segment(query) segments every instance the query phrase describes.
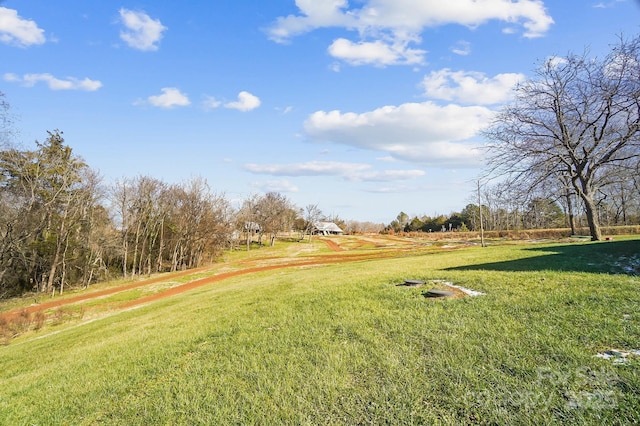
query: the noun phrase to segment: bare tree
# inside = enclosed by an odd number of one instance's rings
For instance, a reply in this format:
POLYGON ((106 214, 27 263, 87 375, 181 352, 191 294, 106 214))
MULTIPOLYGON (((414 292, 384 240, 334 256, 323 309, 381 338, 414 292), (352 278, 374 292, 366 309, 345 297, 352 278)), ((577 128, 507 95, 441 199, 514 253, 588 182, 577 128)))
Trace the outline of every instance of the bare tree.
POLYGON ((549 179, 568 180, 583 204, 592 239, 597 241, 602 238, 597 208, 597 194, 607 183, 607 175, 640 157, 640 38, 627 41, 621 37, 618 43, 604 59, 589 58, 587 53, 581 55, 569 54, 565 57, 549 59, 538 68, 535 78, 520 84, 515 91, 515 100, 500 113, 485 134, 492 143, 489 148, 489 160, 493 172, 509 176, 509 181, 535 188, 549 179))
POLYGON ((248 252, 249 250, 253 239, 253 235, 260 232, 259 226, 257 222, 257 215, 256 208, 259 198, 257 194, 253 194, 244 200, 242 205, 236 213, 236 230, 241 234, 245 233, 245 243, 248 252))
POLYGON ((110 196, 112 204, 112 210, 118 219, 115 226, 119 228, 120 235, 122 258, 122 273, 123 277, 127 278, 129 243, 129 235, 131 223, 131 219, 133 198, 133 193, 132 182, 128 179, 124 179, 116 181, 111 189, 110 196))
POLYGON ((348 220, 346 223, 345 233, 350 234, 377 234, 383 232, 386 226, 382 223, 376 223, 368 221, 364 221, 348 220))
MULTIPOLYGON (((169 209, 166 217, 163 221, 166 235, 161 240, 166 240, 172 271, 191 268, 200 266, 207 257, 215 258, 220 252, 230 237, 232 230, 230 215, 231 210, 228 202, 224 196, 212 193, 206 180, 202 178, 194 178, 184 184, 170 186, 168 193, 170 194, 167 205, 169 209)), ((160 246, 165 246, 163 241, 160 246)))
POLYGON ((106 196, 105 189, 101 184, 101 178, 97 172, 87 168, 83 173, 82 179, 85 195, 81 200, 81 229, 77 236, 81 239, 80 249, 75 267, 82 272, 79 282, 85 289, 94 281, 108 278, 108 262, 119 257, 119 236, 114 226, 108 210, 102 203, 106 196))
POLYGON ((259 198, 255 206, 256 217, 256 221, 260 227, 261 233, 266 233, 269 235, 270 245, 273 246, 276 238, 279 233, 285 230, 290 230, 296 215, 293 205, 287 197, 281 194, 274 192, 270 192, 259 198))
POLYGON ((309 243, 312 240, 313 228, 318 221, 319 221, 322 216, 322 212, 319 208, 317 204, 310 204, 305 207, 304 213, 305 227, 305 231, 304 229, 305 234, 309 235, 309 243))

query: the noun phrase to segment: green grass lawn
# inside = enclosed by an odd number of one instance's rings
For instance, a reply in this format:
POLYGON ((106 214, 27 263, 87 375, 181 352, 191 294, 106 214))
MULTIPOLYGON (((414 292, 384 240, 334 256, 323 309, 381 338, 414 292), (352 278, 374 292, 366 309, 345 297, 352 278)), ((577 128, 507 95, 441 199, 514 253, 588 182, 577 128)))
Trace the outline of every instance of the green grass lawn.
POLYGON ((637 266, 640 255, 640 240, 630 238, 600 243, 568 243, 472 247, 398 258, 279 270, 220 281, 180 295, 90 321, 82 321, 54 330, 43 329, 0 348, 0 425, 181 424, 506 424, 640 424, 640 356, 608 361, 595 355, 611 349, 629 351, 640 348, 640 279, 637 266), (406 279, 442 280, 485 293, 481 296, 450 299, 425 298, 424 292, 440 283, 418 288, 396 286, 406 279))

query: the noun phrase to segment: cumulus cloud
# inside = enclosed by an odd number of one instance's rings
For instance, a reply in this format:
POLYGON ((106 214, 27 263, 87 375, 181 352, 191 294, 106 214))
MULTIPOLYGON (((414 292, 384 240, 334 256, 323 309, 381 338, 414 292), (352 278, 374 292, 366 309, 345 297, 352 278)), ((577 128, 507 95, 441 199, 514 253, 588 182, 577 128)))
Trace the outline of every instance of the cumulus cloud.
POLYGON ((236 109, 245 112, 250 111, 259 107, 261 103, 260 99, 256 96, 246 91, 243 91, 238 94, 238 101, 228 102, 224 104, 224 108, 236 109))
POLYGON ((380 66, 402 64, 423 64, 425 51, 418 49, 412 49, 408 47, 406 42, 390 44, 380 40, 369 42, 360 41, 362 42, 355 43, 343 38, 339 38, 329 46, 328 51, 331 56, 344 61, 352 65, 361 65, 370 64, 380 66))
POLYGON ((24 86, 29 87, 33 87, 36 83, 41 82, 45 83, 52 90, 70 90, 95 91, 102 87, 102 83, 96 80, 92 80, 88 78, 80 79, 72 77, 68 77, 65 79, 59 79, 48 73, 32 74, 26 74, 21 77, 11 73, 4 74, 4 81, 20 83, 24 86))
MULTIPOLYGON (((531 38, 543 36, 554 22, 541 0, 493 0, 489 1, 461 0, 443 2, 439 0, 362 0, 360 8, 349 6, 347 0, 295 0, 300 14, 279 17, 267 31, 269 38, 277 42, 287 42, 293 37, 321 28, 337 27, 358 32, 361 41, 355 42, 342 38, 335 40, 329 48, 329 53, 335 57, 354 65, 371 64, 410 64, 423 63, 426 51, 407 47, 412 43, 421 43, 420 35, 424 29, 452 24, 475 28, 490 21, 500 21, 508 25, 507 33, 520 28, 524 37, 531 38)), ((456 49, 459 55, 467 51, 464 47, 456 49)))
POLYGON ((273 40, 279 42, 285 42, 294 36, 308 32, 317 28, 337 26, 348 27, 353 27, 356 23, 356 18, 342 10, 348 6, 347 0, 296 0, 296 4, 302 15, 289 15, 285 17, 278 17, 274 25, 268 29, 269 37, 273 40))
MULTIPOLYGON (((224 102, 212 96, 205 96, 201 106, 206 110, 214 109, 222 106, 229 109, 234 109, 245 112, 258 108, 261 104, 261 100, 256 96, 246 91, 241 91, 238 95, 237 101, 224 102)), ((283 113, 288 113, 291 109, 288 106, 283 113)))
POLYGON ((523 81, 525 77, 523 74, 511 73, 499 74, 490 78, 479 72, 453 71, 446 69, 433 71, 422 80, 421 85, 425 91, 425 95, 430 98, 472 104, 489 105, 502 103, 510 99, 513 89, 518 82, 523 81))
POLYGON ((153 19, 143 12, 138 12, 122 8, 119 11, 122 23, 125 29, 120 32, 120 37, 129 47, 144 51, 154 51, 158 49, 158 44, 162 37, 164 31, 168 29, 161 24, 160 20, 153 19))
POLYGON ((293 177, 308 176, 334 176, 341 177, 348 180, 355 181, 385 182, 400 181, 413 179, 425 175, 424 171, 420 170, 387 170, 381 171, 371 170, 372 166, 368 164, 327 161, 309 161, 311 162, 280 164, 262 164, 250 163, 244 165, 245 170, 257 174, 264 174, 276 176, 289 176, 293 177))
POLYGON ((332 111, 318 111, 310 115, 304 123, 304 130, 310 139, 320 142, 331 142, 371 150, 383 152, 397 159, 436 166, 476 166, 479 161, 479 145, 471 140, 490 122, 494 112, 483 106, 461 106, 453 104, 441 106, 431 102, 401 104, 400 106, 387 106, 363 113, 332 111))
POLYGON ((179 89, 171 87, 166 88, 161 88, 162 94, 160 95, 149 96, 147 99, 148 103, 153 106, 168 109, 180 106, 186 106, 190 105, 190 101, 187 95, 182 93, 179 89))
POLYGON ((18 14, 16 10, 0 7, 0 42, 21 47, 27 47, 33 45, 37 45, 45 43, 44 30, 39 28, 35 21, 22 18, 18 14))

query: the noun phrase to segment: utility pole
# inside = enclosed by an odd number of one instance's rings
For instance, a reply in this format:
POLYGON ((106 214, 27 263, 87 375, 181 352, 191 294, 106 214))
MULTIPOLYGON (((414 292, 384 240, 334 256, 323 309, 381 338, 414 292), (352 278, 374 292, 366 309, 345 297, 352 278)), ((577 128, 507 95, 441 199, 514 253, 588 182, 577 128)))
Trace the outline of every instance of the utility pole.
POLYGON ((483 218, 481 200, 480 184, 480 180, 478 178, 477 185, 478 204, 479 210, 480 231, 481 241, 481 246, 486 248, 485 244, 484 239, 484 231, 483 218))

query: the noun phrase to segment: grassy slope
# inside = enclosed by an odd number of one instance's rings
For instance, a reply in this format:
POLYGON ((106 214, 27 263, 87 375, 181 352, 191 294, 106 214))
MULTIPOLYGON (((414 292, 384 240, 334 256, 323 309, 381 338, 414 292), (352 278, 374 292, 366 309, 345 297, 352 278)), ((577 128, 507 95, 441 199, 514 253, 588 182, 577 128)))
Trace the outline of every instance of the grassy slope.
POLYGON ((0 424, 355 424, 359 423, 428 424, 494 423, 503 424, 636 424, 640 422, 640 363, 636 358, 620 365, 593 356, 604 349, 640 349, 639 278, 621 273, 620 255, 640 254, 640 240, 630 240, 593 244, 517 246, 473 248, 412 257, 271 272, 219 282, 182 295, 51 334, 44 333, 0 348, 0 424), (480 297, 444 300, 425 299, 421 290, 394 286, 406 278, 446 280, 487 293, 480 297))

